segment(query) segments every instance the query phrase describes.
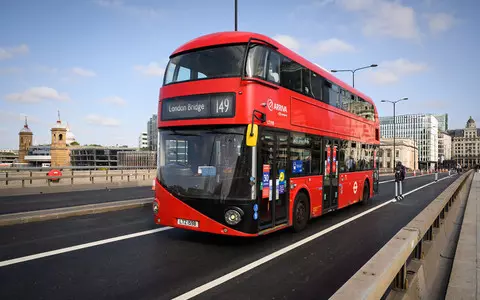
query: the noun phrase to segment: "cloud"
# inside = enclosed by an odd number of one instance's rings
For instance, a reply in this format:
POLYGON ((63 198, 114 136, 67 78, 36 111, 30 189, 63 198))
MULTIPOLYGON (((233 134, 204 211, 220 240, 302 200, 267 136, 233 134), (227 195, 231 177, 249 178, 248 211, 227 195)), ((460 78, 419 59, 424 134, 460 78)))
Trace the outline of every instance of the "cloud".
POLYGON ((425 72, 429 67, 424 63, 415 63, 403 58, 399 58, 399 59, 391 61, 385 61, 380 63, 378 69, 371 72, 371 79, 377 84, 383 85, 395 83, 399 81, 403 77, 417 73, 425 72))
POLYGON ((74 67, 73 69, 72 67, 72 72, 76 75, 84 77, 94 77, 98 75, 94 72, 95 71, 85 69, 78 67, 74 67))
POLYGON ((336 38, 331 38, 331 39, 320 41, 313 45, 311 48, 312 55, 319 56, 332 53, 347 52, 353 52, 355 51, 355 47, 349 44, 348 43, 336 38))
POLYGON ((300 48, 300 42, 294 38, 288 35, 277 35, 272 38, 275 40, 286 47, 294 51, 298 51, 300 48))
POLYGON ((123 1, 119 0, 96 0, 95 3, 100 6, 106 8, 116 10, 127 13, 135 15, 145 17, 143 16, 152 17, 157 17, 161 15, 161 10, 150 7, 147 7, 128 4, 123 1))
POLYGON ((21 73, 23 70, 21 68, 15 67, 8 67, 4 68, 0 68, 0 75, 8 75, 21 73))
POLYGON ((161 77, 164 75, 165 69, 162 67, 156 62, 151 62, 147 65, 138 65, 134 66, 134 70, 146 76, 157 76, 161 77))
POLYGON ((0 47, 0 60, 3 60, 10 59, 17 55, 29 53, 29 49, 27 45, 25 44, 23 44, 18 46, 12 47, 0 47))
POLYGON ((362 31, 365 36, 374 37, 380 37, 384 36, 402 39, 419 39, 420 33, 416 20, 414 8, 400 4, 399 2, 394 2, 387 0, 337 0, 337 3, 344 9, 351 12, 355 12, 361 14, 362 24, 362 31))
POLYGON ((33 87, 28 89, 23 92, 19 93, 12 93, 4 96, 5 100, 13 102, 26 103, 37 103, 41 102, 45 100, 68 101, 70 100, 69 96, 64 93, 60 93, 53 88, 42 86, 44 87, 33 87))
POLYGON ((283 45, 292 50, 297 51, 301 49, 309 55, 314 56, 320 56, 334 53, 349 52, 354 52, 356 47, 342 40, 336 38, 332 38, 312 43, 310 42, 305 42, 301 43, 298 39, 288 35, 277 35, 272 38, 274 39, 283 45))
POLYGON ((455 19, 452 15, 445 13, 437 13, 435 14, 427 14, 426 16, 428 20, 428 22, 429 28, 432 33, 438 33, 446 31, 451 28, 454 24, 455 23, 455 19))
POLYGON ((107 97, 100 100, 100 102, 107 103, 115 105, 124 106, 127 104, 126 100, 123 99, 123 98, 116 96, 110 96, 112 97, 107 97))
POLYGON ((120 125, 120 121, 116 119, 108 117, 106 117, 94 114, 90 114, 85 117, 87 123, 94 125, 104 126, 111 127, 115 127, 120 125))

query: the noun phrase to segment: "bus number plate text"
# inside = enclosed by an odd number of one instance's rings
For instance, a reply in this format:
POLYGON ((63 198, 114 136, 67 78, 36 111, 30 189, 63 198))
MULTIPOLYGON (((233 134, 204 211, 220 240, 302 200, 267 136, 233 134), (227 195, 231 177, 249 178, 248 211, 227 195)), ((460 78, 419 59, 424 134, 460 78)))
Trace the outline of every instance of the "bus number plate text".
POLYGON ((199 227, 199 223, 198 221, 182 219, 177 219, 177 224, 180 225, 192 227, 196 227, 197 228, 199 227))

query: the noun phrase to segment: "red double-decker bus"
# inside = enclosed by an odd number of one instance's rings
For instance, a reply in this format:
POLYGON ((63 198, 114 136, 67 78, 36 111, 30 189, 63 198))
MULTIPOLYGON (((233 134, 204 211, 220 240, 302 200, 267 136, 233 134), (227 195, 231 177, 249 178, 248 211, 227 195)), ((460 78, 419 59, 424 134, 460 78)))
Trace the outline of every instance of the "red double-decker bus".
POLYGON ((370 98, 336 78, 329 73, 266 36, 247 32, 223 32, 202 36, 183 45, 170 56, 159 98, 158 115, 158 172, 153 207, 155 223, 163 225, 213 233, 240 236, 257 236, 292 226, 296 232, 302 230, 310 219, 361 201, 366 202, 378 189, 378 166, 376 152, 379 146, 379 124, 376 107, 370 98))

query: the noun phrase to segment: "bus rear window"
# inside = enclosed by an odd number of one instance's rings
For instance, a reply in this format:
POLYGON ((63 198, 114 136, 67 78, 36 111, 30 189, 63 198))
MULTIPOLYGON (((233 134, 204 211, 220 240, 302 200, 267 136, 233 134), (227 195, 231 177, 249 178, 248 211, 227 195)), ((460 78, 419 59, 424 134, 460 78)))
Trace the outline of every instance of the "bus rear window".
POLYGON ((205 49, 178 55, 172 58, 168 64, 164 81, 164 85, 172 83, 189 81, 208 78, 233 77, 241 77, 242 61, 246 45, 229 45, 205 49))

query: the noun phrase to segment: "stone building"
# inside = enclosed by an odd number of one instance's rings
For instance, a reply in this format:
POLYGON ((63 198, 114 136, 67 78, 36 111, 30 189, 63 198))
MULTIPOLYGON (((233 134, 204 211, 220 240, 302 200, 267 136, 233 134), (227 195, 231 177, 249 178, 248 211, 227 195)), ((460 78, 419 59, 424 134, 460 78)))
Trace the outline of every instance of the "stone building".
POLYGON ((50 150, 51 160, 51 167, 67 166, 71 165, 70 164, 70 155, 69 150, 67 147, 67 126, 62 123, 60 119, 60 113, 58 119, 55 125, 51 129, 51 146, 50 150))
POLYGON ((418 169, 418 150, 413 140, 411 139, 395 139, 395 160, 393 154, 393 138, 384 138, 380 140, 380 149, 378 153, 379 167, 381 171, 388 171, 392 170, 395 165, 395 161, 399 161, 408 169, 412 170, 414 169, 418 169))
POLYGON ((468 168, 473 167, 480 164, 480 129, 476 127, 476 123, 471 116, 467 122, 465 128, 463 129, 450 130, 449 133, 452 137, 452 159, 458 163, 460 163, 464 168, 468 168))
POLYGON ((31 130, 28 126, 27 116, 26 118, 25 116, 25 123, 24 127, 20 130, 19 135, 19 141, 18 162, 21 163, 27 163, 26 159, 25 161, 25 156, 27 155, 29 148, 32 144, 33 136, 33 134, 31 130))

